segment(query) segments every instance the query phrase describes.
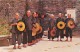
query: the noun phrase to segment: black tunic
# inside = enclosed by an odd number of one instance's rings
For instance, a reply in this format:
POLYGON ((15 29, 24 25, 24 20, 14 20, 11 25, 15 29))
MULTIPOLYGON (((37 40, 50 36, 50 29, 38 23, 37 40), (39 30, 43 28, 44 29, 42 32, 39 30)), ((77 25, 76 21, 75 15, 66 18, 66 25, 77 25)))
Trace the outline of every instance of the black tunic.
POLYGON ((59 18, 56 19, 56 27, 58 30, 57 24, 58 22, 63 21, 64 23, 64 19, 59 17, 59 18))
POLYGON ((65 20, 66 26, 67 28, 68 26, 68 21, 71 20, 74 22, 74 19, 70 18, 68 18, 65 20))
POLYGON ((22 20, 25 24, 27 30, 32 30, 32 25, 33 21, 32 23, 32 17, 30 16, 31 17, 24 16, 22 19, 22 20))
MULTIPOLYGON (((20 34, 21 32, 17 29, 17 25, 13 25, 15 26, 12 26, 11 32, 13 33, 17 33, 20 34)), ((16 19, 14 18, 11 23, 12 24, 17 23, 22 19, 16 19)))

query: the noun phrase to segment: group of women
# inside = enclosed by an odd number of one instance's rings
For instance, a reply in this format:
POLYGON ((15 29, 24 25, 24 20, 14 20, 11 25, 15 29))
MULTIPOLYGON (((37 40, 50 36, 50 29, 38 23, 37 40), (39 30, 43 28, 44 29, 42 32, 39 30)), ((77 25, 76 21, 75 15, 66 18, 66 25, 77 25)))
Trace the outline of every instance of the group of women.
MULTIPOLYGON (((58 17, 56 17, 56 20, 54 16, 54 15, 50 17, 46 18, 48 17, 44 14, 39 15, 37 12, 30 13, 32 12, 30 10, 26 11, 26 14, 21 18, 20 19, 20 14, 18 13, 16 13, 14 18, 11 23, 12 29, 11 28, 12 36, 12 42, 14 46, 13 49, 16 49, 17 48, 16 45, 16 40, 18 44, 18 48, 20 49, 21 49, 21 43, 22 43, 24 48, 25 47, 28 45, 29 46, 33 45, 39 41, 42 40, 42 36, 43 36, 45 30, 48 30, 48 37, 49 41, 52 37, 52 41, 54 38, 57 38, 57 41, 59 41, 59 37, 60 35, 60 40, 61 42, 63 37, 64 39, 64 34, 66 34, 66 41, 68 41, 68 36, 70 36, 70 41, 72 41, 72 28, 69 28, 68 25, 67 26, 69 20, 73 21, 73 22, 75 21, 71 18, 71 14, 68 14, 68 15, 65 21, 63 18, 62 13, 59 13, 58 17), (17 28, 17 25, 21 27, 22 26, 18 25, 18 22, 21 21, 25 24, 25 29, 24 30, 20 32, 17 28), (58 26, 66 26, 61 29, 60 28, 62 27, 58 28, 60 27, 58 26), (59 25, 57 25, 60 21, 61 23, 61 21, 63 22, 59 25), (37 32, 36 29, 38 28, 40 27, 40 28, 37 32), (64 21, 64 25, 63 23, 64 21), (67 33, 64 33, 65 32, 67 33), (33 35, 34 34, 36 35, 33 35)), ((73 23, 72 26, 74 26, 73 23)))

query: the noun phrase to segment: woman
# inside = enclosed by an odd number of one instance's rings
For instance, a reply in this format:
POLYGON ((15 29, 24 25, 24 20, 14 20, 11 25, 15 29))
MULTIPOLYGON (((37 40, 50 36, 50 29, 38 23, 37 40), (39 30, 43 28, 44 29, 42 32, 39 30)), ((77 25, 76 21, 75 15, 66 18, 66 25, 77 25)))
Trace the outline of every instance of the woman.
POLYGON ((12 42, 14 46, 13 49, 16 49, 16 39, 18 42, 18 48, 21 49, 22 36, 22 32, 21 34, 17 29, 17 22, 21 19, 19 17, 19 13, 16 13, 14 18, 11 23, 12 29, 12 42))

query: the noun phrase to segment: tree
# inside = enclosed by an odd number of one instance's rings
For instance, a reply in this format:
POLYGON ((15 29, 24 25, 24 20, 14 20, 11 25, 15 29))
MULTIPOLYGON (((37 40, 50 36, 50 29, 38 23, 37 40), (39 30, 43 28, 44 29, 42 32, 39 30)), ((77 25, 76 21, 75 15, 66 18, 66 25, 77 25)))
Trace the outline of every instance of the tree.
POLYGON ((38 11, 40 14, 45 13, 44 6, 44 2, 41 0, 39 0, 38 5, 38 11))
POLYGON ((26 14, 26 11, 30 9, 30 7, 28 3, 28 0, 26 0, 25 5, 26 3, 25 12, 26 14))

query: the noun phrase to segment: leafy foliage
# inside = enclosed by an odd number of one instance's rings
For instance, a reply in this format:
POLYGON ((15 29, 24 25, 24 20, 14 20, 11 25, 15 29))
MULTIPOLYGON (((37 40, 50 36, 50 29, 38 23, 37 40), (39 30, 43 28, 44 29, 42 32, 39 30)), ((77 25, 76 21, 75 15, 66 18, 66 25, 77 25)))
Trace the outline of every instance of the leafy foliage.
POLYGON ((9 35, 10 34, 9 29, 9 25, 6 19, 5 18, 1 18, 0 21, 0 35, 9 35))

